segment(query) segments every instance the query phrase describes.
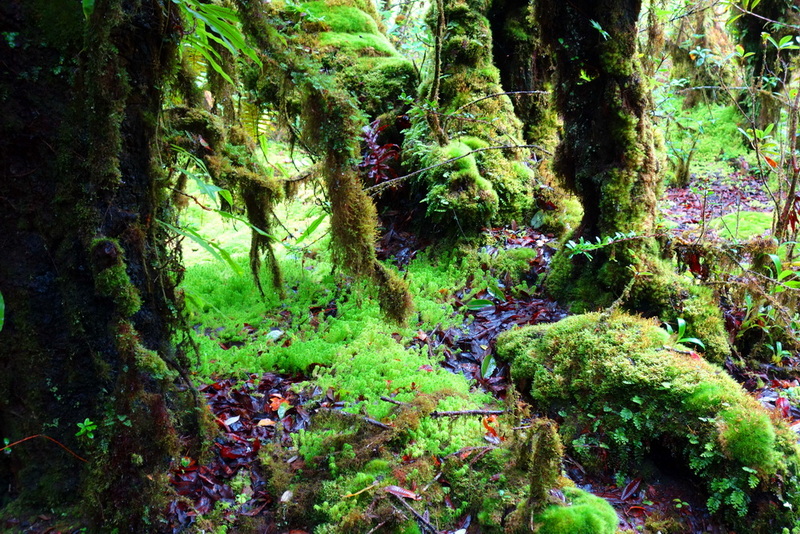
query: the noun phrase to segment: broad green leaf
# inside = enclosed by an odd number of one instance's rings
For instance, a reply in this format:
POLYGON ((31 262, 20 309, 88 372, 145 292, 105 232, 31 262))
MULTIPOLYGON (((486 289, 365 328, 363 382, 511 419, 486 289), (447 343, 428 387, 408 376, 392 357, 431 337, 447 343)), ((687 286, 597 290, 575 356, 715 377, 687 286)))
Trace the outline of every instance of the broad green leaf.
POLYGON ((481 375, 484 379, 489 378, 497 367, 496 362, 492 354, 486 354, 483 359, 481 366, 481 375))
POLYGON ((233 260, 228 252, 217 244, 208 241, 195 231, 189 228, 179 228, 164 221, 158 220, 158 222, 174 232, 189 238, 196 242, 200 246, 219 261, 227 264, 238 276, 244 273, 237 263, 233 260))
POLYGON ((304 240, 319 227, 319 226, 328 215, 327 213, 323 213, 311 223, 305 231, 299 236, 295 242, 296 244, 300 244, 304 240))
POLYGON ((481 310, 495 305, 492 301, 484 299, 473 299, 464 306, 469 310, 476 311, 481 310))
POLYGON ((95 0, 82 0, 82 7, 84 15, 87 21, 90 18, 94 11, 95 7, 95 0))
POLYGON ((2 331, 4 324, 4 320, 5 304, 3 295, 0 292, 0 331, 2 331))
POLYGON ((278 241, 275 236, 251 224, 250 222, 243 218, 222 210, 217 210, 217 212, 221 217, 229 219, 235 220, 244 224, 254 231, 261 235, 269 238, 274 241, 278 241))
POLYGON ((686 338, 683 338, 678 341, 683 344, 690 343, 694 344, 705 350, 705 346, 703 342, 699 339, 694 337, 690 337, 686 338))

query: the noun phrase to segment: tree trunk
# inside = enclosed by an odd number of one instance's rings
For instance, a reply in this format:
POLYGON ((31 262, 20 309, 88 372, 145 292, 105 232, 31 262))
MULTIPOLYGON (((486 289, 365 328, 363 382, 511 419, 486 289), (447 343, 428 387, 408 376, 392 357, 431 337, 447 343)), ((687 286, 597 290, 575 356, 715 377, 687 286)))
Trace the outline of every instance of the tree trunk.
POLYGON ((594 242, 611 238, 610 244, 592 252, 591 260, 579 255, 571 258, 568 250, 562 250, 553 259, 545 287, 556 296, 571 303, 575 312, 620 306, 668 321, 685 320, 691 332, 704 341, 708 359, 721 363, 729 351, 727 338, 716 302, 710 290, 690 283, 675 274, 672 266, 662 261, 660 247, 654 238, 656 202, 660 192, 659 167, 648 111, 650 104, 637 57, 637 20, 641 4, 638 0, 569 1, 544 0, 536 4, 543 38, 555 53, 557 66, 556 101, 564 122, 564 134, 556 154, 554 167, 565 183, 578 197, 584 209, 583 221, 572 237, 594 242))
POLYGON ((0 461, 0 517, 21 519, 53 510, 67 511, 74 526, 125 532, 156 532, 165 529, 159 522, 165 506, 166 473, 171 459, 181 454, 195 454, 200 418, 193 387, 183 379, 185 359, 172 343, 177 319, 174 289, 179 271, 177 252, 168 250, 158 220, 168 218, 157 149, 155 143, 164 81, 173 63, 180 24, 173 2, 166 0, 99 0, 85 21, 80 2, 69 0, 4 1, 0 6, 5 38, 0 45, 4 67, 0 74, 0 90, 5 98, 0 147, 3 186, 0 224, 0 289, 6 301, 6 320, 0 339, 0 435, 12 442, 45 433, 75 454, 41 437, 15 445, 0 461), (98 427, 91 434, 75 435, 86 419, 98 427))
MULTIPOLYGON (((641 75, 637 55, 637 19, 641 3, 637 0, 618 0, 565 2, 558 0, 545 0, 536 3, 537 16, 540 22, 543 40, 551 47, 557 63, 556 102, 564 123, 563 136, 555 157, 554 168, 569 190, 577 195, 584 209, 583 219, 573 238, 593 239, 623 233, 648 234, 652 230, 659 187, 658 166, 648 112, 649 100, 641 75)), ((619 295, 630 276, 628 266, 634 264, 637 246, 633 241, 607 251, 599 251, 592 263, 561 259, 560 272, 551 275, 550 290, 568 298, 587 298, 592 294, 601 301, 613 300, 612 295, 619 295), (584 295, 577 295, 583 290, 574 284, 573 276, 582 277, 586 283, 584 295), (596 289, 598 278, 600 282, 601 296, 596 289)))

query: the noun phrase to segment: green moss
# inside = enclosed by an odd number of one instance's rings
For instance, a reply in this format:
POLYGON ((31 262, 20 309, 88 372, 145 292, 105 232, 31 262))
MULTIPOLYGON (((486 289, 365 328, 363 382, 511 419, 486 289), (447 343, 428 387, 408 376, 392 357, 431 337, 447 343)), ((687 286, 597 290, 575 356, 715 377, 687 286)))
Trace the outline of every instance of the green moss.
POLYGON ((752 469, 757 470, 762 477, 774 475, 778 462, 775 431, 769 416, 765 411, 752 411, 742 406, 734 406, 720 412, 720 432, 719 439, 723 450, 728 457, 752 469))
POLYGON ((122 264, 111 266, 99 272, 95 277, 95 287, 98 294, 107 297, 111 298, 117 307, 119 313, 124 317, 129 317, 136 313, 140 309, 142 304, 139 292, 132 284, 126 270, 126 266, 123 262, 122 264))
POLYGON ((768 233, 772 226, 773 218, 773 213, 769 212, 735 212, 713 219, 709 223, 709 227, 717 230, 724 239, 739 241, 744 241, 763 236, 768 233))
POLYGON ((381 35, 367 34, 325 32, 319 35, 319 42, 321 46, 331 46, 344 53, 359 56, 392 56, 397 54, 392 46, 385 37, 381 35))
POLYGON ((375 34, 379 33, 379 28, 374 18, 363 10, 357 7, 350 5, 333 5, 329 2, 317 1, 302 4, 302 9, 306 11, 311 16, 319 19, 322 24, 327 31, 343 33, 364 33, 375 34))
POLYGON ((136 363, 140 370, 147 375, 159 380, 164 380, 173 379, 177 376, 177 372, 169 368, 163 358, 160 357, 157 352, 138 346, 136 352, 136 363))
POLYGON ((534 516, 534 522, 537 526, 536 534, 614 534, 617 530, 618 518, 614 509, 607 501, 576 488, 567 487, 562 491, 569 502, 569 506, 550 506, 540 514, 534 516))
POLYGON ((795 474, 800 464, 796 439, 783 421, 772 421, 765 409, 719 368, 694 355, 671 350, 666 344, 665 333, 651 321, 615 312, 611 315, 591 314, 573 316, 554 324, 521 328, 502 334, 497 343, 498 357, 512 361, 513 379, 530 393, 541 409, 562 410, 571 405, 562 428, 562 435, 585 465, 591 466, 597 446, 610 449, 615 465, 594 464, 601 469, 636 470, 654 442, 658 441, 685 462, 706 488, 711 511, 722 510, 724 518, 735 526, 746 513, 750 519, 766 511, 749 503, 757 495, 766 495, 779 505, 786 501, 787 512, 776 516, 782 525, 790 524, 789 506, 797 506, 799 485, 795 474))

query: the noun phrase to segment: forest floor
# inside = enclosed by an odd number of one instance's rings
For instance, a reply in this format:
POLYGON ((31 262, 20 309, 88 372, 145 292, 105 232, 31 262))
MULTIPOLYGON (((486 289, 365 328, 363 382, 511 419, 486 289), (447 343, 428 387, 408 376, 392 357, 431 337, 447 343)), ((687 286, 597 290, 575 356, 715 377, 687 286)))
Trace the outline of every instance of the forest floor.
MULTIPOLYGON (((173 502, 168 513, 175 533, 224 504, 218 522, 234 525, 238 516, 261 516, 267 518, 265 532, 310 533, 301 524, 282 529, 277 520, 279 507, 292 498, 291 494, 271 495, 258 460, 261 442, 291 448, 293 433, 309 428, 311 420, 321 412, 341 410, 346 406, 335 389, 309 385, 313 375, 264 373, 252 373, 245 379, 219 378, 200 387, 221 429, 216 442, 216 459, 203 466, 188 458, 171 469, 171 481, 182 498, 173 502), (232 479, 240 477, 239 489, 232 491, 232 479), (242 492, 241 472, 249 475, 242 492)), ((441 366, 454 373, 463 374, 477 386, 502 401, 511 386, 508 365, 491 362, 492 368, 486 369, 496 336, 513 326, 557 321, 568 314, 561 306, 535 291, 499 295, 488 289, 474 288, 470 277, 461 289, 452 293, 453 307, 462 311, 463 324, 418 332, 409 345, 442 355, 441 366), (484 306, 468 306, 469 302, 486 302, 484 306)), ((728 532, 707 513, 703 497, 692 483, 689 470, 654 452, 655 477, 620 480, 609 473, 605 476, 591 475, 572 457, 565 456, 564 470, 578 486, 609 501, 618 512, 620 529, 635 532, 656 532, 653 525, 664 524, 664 532, 728 532)), ((717 174, 693 181, 688 187, 667 190, 661 208, 671 235, 682 240, 718 239, 719 234, 737 235, 740 217, 718 224, 724 215, 769 212, 769 200, 758 181, 741 170, 728 174, 717 174)), ((530 248, 537 251, 529 266, 533 283, 546 273, 553 250, 553 237, 529 228, 516 227, 487 230, 493 244, 481 250, 490 257, 501 248, 530 248)), ((798 386, 798 382, 765 369, 737 369, 743 384, 769 408, 796 422, 800 417, 800 411, 780 392, 798 386)), ((380 253, 402 264, 414 257, 422 246, 415 236, 407 232, 393 230, 384 235, 379 244, 380 253)), ((475 534, 482 531, 470 514, 463 515, 443 533, 475 534)), ((335 301, 327 305, 308 309, 312 323, 337 314, 335 301)), ((306 467, 303 458, 295 454, 287 460, 293 473, 306 467)), ((498 438, 489 418, 483 418, 488 443, 498 438)), ((250 338, 265 334, 247 323, 243 327, 250 338)), ((213 337, 213 325, 202 325, 213 337)), ((379 426, 385 423, 366 418, 368 422, 379 426)))
MULTIPOLYGON (((238 502, 225 508, 222 519, 233 524, 237 515, 271 517, 266 532, 286 532, 275 523, 276 511, 291 495, 270 495, 257 465, 259 442, 276 442, 290 448, 294 432, 308 428, 313 417, 322 411, 341 410, 345 406, 334 389, 307 386, 310 376, 267 373, 253 373, 245 380, 222 378, 201 387, 222 431, 217 441, 218 456, 210 464, 199 466, 192 459, 172 469, 171 479, 179 494, 188 498, 174 501, 169 512, 176 533, 213 508, 215 502, 238 502), (250 482, 237 500, 229 480, 241 469, 249 472, 250 482)), ((463 325, 418 332, 410 344, 440 355, 442 367, 471 379, 475 385, 502 401, 511 385, 507 365, 491 362, 493 369, 486 369, 496 336, 514 326, 556 321, 568 315, 565 309, 536 291, 497 296, 491 290, 474 288, 469 278, 461 289, 452 293, 453 307, 462 310, 463 325), (492 303, 483 307, 467 306, 468 301, 492 303)), ((655 477, 620 480, 610 473, 605 476, 591 475, 572 457, 565 456, 564 470, 578 486, 608 500, 618 512, 620 529, 635 532, 655 532, 654 525, 664 524, 663 532, 727 532, 706 511, 703 495, 696 489, 686 468, 654 452, 655 477)), ((719 234, 738 237, 739 230, 755 233, 767 218, 757 216, 754 223, 752 214, 769 214, 770 202, 759 181, 740 169, 730 174, 719 173, 696 179, 685 188, 668 189, 660 206, 671 236, 684 240, 719 239, 719 234)), ((533 282, 546 273, 553 250, 553 237, 529 228, 518 227, 487 230, 493 244, 481 249, 491 257, 500 248, 534 248, 537 253, 529 263, 533 282)), ((793 421, 800 420, 800 410, 780 392, 798 386, 798 382, 765 369, 737 369, 745 386, 767 406, 793 421)), ((392 229, 378 242, 381 254, 402 264, 414 257, 423 246, 413 234, 392 229)), ((465 514, 444 533, 474 534, 482 531, 469 514, 465 514)), ((309 310, 312 321, 338 313, 334 304, 309 310)), ((293 471, 302 470, 306 463, 297 455, 287 459, 293 471)), ((487 441, 498 438, 488 419, 484 419, 487 441)), ((302 525, 291 525, 293 534, 307 532, 302 525)), ((256 328, 246 325, 251 336, 257 335, 256 328)))

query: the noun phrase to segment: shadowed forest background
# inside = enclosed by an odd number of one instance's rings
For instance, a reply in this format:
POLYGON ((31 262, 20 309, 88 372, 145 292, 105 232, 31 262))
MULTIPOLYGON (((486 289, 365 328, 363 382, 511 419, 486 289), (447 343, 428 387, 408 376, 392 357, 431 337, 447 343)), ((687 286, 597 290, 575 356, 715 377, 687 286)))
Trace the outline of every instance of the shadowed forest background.
POLYGON ((790 0, 433 0, 316 0, 7 0, 0 5, 0 138, 0 531, 9 532, 523 533, 800 533, 800 329, 797 236, 800 205, 798 148, 800 8, 790 0))

